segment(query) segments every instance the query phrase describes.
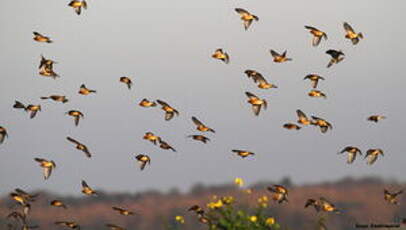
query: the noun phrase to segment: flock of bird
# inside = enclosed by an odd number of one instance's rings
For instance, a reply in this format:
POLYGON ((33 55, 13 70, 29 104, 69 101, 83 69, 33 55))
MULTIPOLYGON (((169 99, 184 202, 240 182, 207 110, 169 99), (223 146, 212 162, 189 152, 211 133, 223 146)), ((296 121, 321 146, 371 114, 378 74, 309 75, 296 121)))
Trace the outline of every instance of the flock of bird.
MULTIPOLYGON (((10 195, 11 199, 15 200, 22 210, 14 210, 6 217, 15 219, 15 223, 8 223, 9 229, 16 229, 17 223, 21 223, 21 229, 26 230, 39 227, 29 225, 27 220, 31 207, 31 203, 35 201, 37 194, 31 194, 17 187, 10 195)), ((333 129, 333 125, 323 118, 315 116, 308 116, 298 108, 296 112, 298 118, 297 123, 287 123, 282 126, 289 130, 299 130, 305 126, 314 126, 319 128, 322 134, 333 129)), ((178 111, 168 103, 162 100, 151 100, 144 98, 139 102, 139 106, 146 108, 160 106, 164 113, 164 118, 167 122, 179 115, 178 111)), ((323 211, 339 213, 341 211, 332 203, 325 198, 321 197, 317 199, 308 199, 304 207, 313 206, 317 212, 323 211)), ((60 77, 54 70, 55 61, 42 56, 38 69, 41 76, 55 79, 60 77)), ((254 115, 259 117, 261 110, 267 109, 267 101, 250 92, 244 92, 248 98, 247 102, 251 105, 254 115)), ((259 89, 267 89, 278 88, 275 84, 269 83, 262 74, 254 70, 248 69, 244 73, 256 83, 259 89)), ((272 199, 278 203, 288 202, 288 189, 281 185, 274 185, 267 188, 272 195, 272 199)), ((317 89, 319 81, 325 79, 317 74, 309 74, 303 78, 311 81, 312 90, 307 94, 311 97, 319 97, 326 98, 326 94, 317 89)), ((151 132, 146 132, 143 138, 165 150, 177 151, 171 145, 158 136, 151 132)), ((43 171, 45 181, 49 178, 56 167, 55 161, 41 158, 34 158, 43 171)), ((259 21, 259 17, 241 8, 234 9, 240 15, 245 31, 249 29, 253 21, 259 21)), ((13 108, 29 112, 29 116, 32 120, 41 110, 41 105, 25 104, 16 100, 13 108)), ((317 47, 323 39, 328 40, 326 33, 312 26, 305 26, 312 36, 311 45, 317 47)), ((343 25, 345 33, 345 38, 350 40, 356 46, 363 37, 363 33, 357 33, 346 21, 343 25)), ((325 52, 331 57, 328 63, 327 68, 339 63, 344 59, 344 53, 339 50, 330 49, 325 52)), ((354 146, 347 146, 338 153, 348 153, 347 163, 352 164, 358 155, 362 155, 362 151, 354 146)), ((74 145, 76 149, 83 152, 88 158, 92 158, 92 153, 85 144, 68 136, 66 140, 74 145)), ((379 155, 384 155, 383 149, 368 149, 366 153, 367 162, 370 166, 377 160, 379 155)), ((203 133, 215 133, 215 130, 193 116, 191 119, 197 130, 203 133)), ((282 63, 293 60, 287 57, 287 51, 280 53, 271 48, 270 53, 275 63, 282 63)), ((227 64, 231 61, 229 54, 220 47, 212 54, 212 58, 220 60, 227 64)), ((210 221, 205 215, 205 210, 196 204, 188 209, 197 214, 200 222, 205 223, 210 221)), ((389 204, 398 204, 397 197, 402 191, 389 192, 386 188, 383 197, 389 204)), ((69 4, 79 16, 83 9, 87 9, 86 1, 72 0, 69 4)), ((134 157, 139 162, 141 171, 151 163, 151 158, 144 154, 139 154, 134 157)), ((43 100, 52 100, 56 102, 65 103, 70 102, 65 95, 50 95, 39 97, 43 100)), ((85 115, 79 110, 70 110, 65 113, 74 119, 75 126, 79 126, 79 122, 85 115)), ((33 32, 35 41, 42 43, 53 43, 51 38, 38 32, 33 32)), ((54 224, 72 229, 80 229, 80 225, 73 221, 58 221, 54 224)), ((89 186, 86 181, 82 180, 82 193, 89 196, 97 195, 96 191, 89 186)), ((256 153, 246 150, 231 149, 238 157, 244 158, 255 155, 256 153)), ((210 139, 202 134, 194 134, 186 137, 206 144, 210 139)), ((83 83, 77 92, 82 95, 96 94, 96 90, 87 88, 83 83)), ((118 207, 112 207, 113 211, 125 216, 132 216, 134 212, 118 207)), ((49 205, 60 208, 67 209, 68 205, 60 200, 52 200, 49 205)), ((7 128, 0 126, 0 145, 8 138, 7 128)), ((133 82, 128 76, 117 79, 131 90, 133 82)), ((382 115, 371 115, 367 120, 375 123, 387 118, 382 115)), ((121 230, 125 228, 113 224, 106 224, 107 227, 113 230, 121 230)))

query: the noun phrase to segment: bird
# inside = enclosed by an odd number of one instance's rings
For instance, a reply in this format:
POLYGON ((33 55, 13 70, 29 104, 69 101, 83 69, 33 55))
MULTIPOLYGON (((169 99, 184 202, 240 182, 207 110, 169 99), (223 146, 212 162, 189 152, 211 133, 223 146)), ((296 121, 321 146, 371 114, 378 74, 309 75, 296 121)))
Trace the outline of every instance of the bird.
POLYGON ((317 88, 317 87, 319 80, 325 80, 324 78, 317 74, 309 74, 305 76, 304 80, 310 80, 312 84, 312 86, 314 89, 317 88))
POLYGON ((119 81, 127 85, 127 88, 130 90, 132 86, 132 84, 133 84, 131 79, 129 77, 123 76, 124 77, 120 77, 119 81))
POLYGON ((141 107, 155 107, 157 105, 156 102, 152 101, 147 100, 149 99, 143 98, 139 104, 141 107))
POLYGON ((209 140, 210 142, 210 139, 203 135, 189 135, 186 137, 191 138, 195 140, 200 141, 206 144, 209 140))
POLYGON ((332 57, 331 58, 327 66, 327 68, 330 68, 333 64, 337 64, 343 60, 345 55, 341 50, 338 50, 330 49, 326 51, 326 54, 328 54, 332 57))
POLYGON ((31 104, 26 107, 26 111, 30 111, 30 117, 31 119, 35 117, 38 111, 41 111, 41 105, 33 105, 31 104))
POLYGON ((398 192, 393 192, 393 193, 388 191, 387 189, 384 189, 384 200, 391 204, 397 205, 399 204, 397 198, 397 196, 403 193, 403 190, 397 191, 398 192))
POLYGON ((195 125, 197 126, 196 129, 202 132, 209 132, 216 133, 214 132, 216 131, 211 128, 205 125, 199 120, 196 117, 192 116, 192 120, 195 125))
POLYGON ((134 212, 121 208, 117 207, 112 207, 112 209, 118 212, 119 212, 119 214, 126 216, 134 215, 134 212))
POLYGON ((320 208, 322 211, 329 212, 340 213, 340 210, 337 209, 333 203, 329 201, 325 198, 324 197, 320 197, 319 201, 320 203, 320 208))
POLYGON ((206 212, 198 205, 195 205, 191 206, 188 210, 188 211, 192 211, 194 212, 198 215, 202 215, 206 212))
POLYGON ((65 209, 67 209, 67 207, 62 201, 58 200, 52 200, 50 203, 51 206, 57 207, 61 207, 65 209))
POLYGON ((319 45, 323 37, 326 41, 328 39, 327 34, 324 32, 314 27, 310 26, 305 26, 306 30, 307 28, 313 36, 312 43, 313 46, 315 47, 319 45))
POLYGON ((5 128, 2 126, 0 126, 0 143, 1 145, 4 141, 6 137, 7 139, 8 135, 6 128, 5 128))
POLYGON ((15 221, 23 223, 27 222, 26 221, 26 216, 24 214, 17 211, 14 211, 10 213, 6 216, 6 220, 7 219, 13 218, 14 220, 15 221))
POLYGON ((53 41, 48 37, 43 35, 38 32, 34 31, 33 34, 34 34, 34 38, 33 39, 38 42, 52 43, 53 41))
POLYGON ((66 96, 60 95, 49 95, 51 96, 46 96, 40 97, 40 99, 45 100, 49 99, 57 102, 66 103, 69 101, 66 96))
POLYGON ((144 170, 145 167, 148 163, 150 166, 151 160, 151 158, 147 155, 141 154, 139 154, 135 157, 140 164, 140 169, 143 170, 144 170))
POLYGON ((369 149, 368 151, 367 149, 366 155, 363 159, 368 158, 367 163, 368 165, 372 165, 377 159, 379 155, 385 156, 384 155, 384 153, 382 149, 369 149))
POLYGON ((82 95, 89 95, 91 93, 96 93, 96 90, 92 90, 87 88, 85 85, 86 84, 82 84, 80 87, 80 88, 78 93, 82 95))
POLYGON ((281 54, 280 54, 274 50, 272 49, 271 48, 270 52, 273 58, 273 61, 276 63, 282 63, 288 61, 292 61, 292 59, 291 58, 287 58, 286 56, 287 52, 286 50, 281 54))
POLYGON ((293 123, 286 123, 282 126, 285 128, 291 130, 300 130, 301 128, 301 127, 293 123))
POLYGON ((326 133, 328 130, 328 129, 332 130, 333 128, 333 126, 327 121, 321 118, 315 116, 311 116, 312 120, 313 119, 311 123, 312 125, 319 126, 322 133, 326 133))
POLYGON ((249 69, 244 72, 248 77, 248 78, 252 78, 256 84, 258 81, 258 88, 264 89, 275 88, 279 88, 274 84, 268 83, 266 79, 262 76, 262 74, 254 70, 251 70, 249 69))
POLYGON ((44 67, 45 69, 52 70, 53 68, 53 64, 56 64, 57 62, 53 60, 45 58, 42 54, 41 57, 40 64, 38 68, 40 69, 44 67))
POLYGON ((17 187, 14 191, 16 192, 14 193, 20 196, 25 200, 28 202, 34 202, 36 197, 38 197, 38 194, 31 194, 27 192, 22 189, 18 188, 17 187))
POLYGON ((249 30, 248 29, 252 23, 253 20, 257 21, 260 19, 257 16, 250 13, 246 10, 241 8, 235 8, 235 10, 241 17, 241 21, 242 19, 245 30, 249 30))
POLYGON ((25 105, 19 101, 16 100, 13 106, 13 108, 18 109, 22 109, 26 111, 27 111, 27 109, 25 105))
POLYGON ((311 90, 308 94, 308 96, 313 97, 323 97, 325 99, 327 98, 326 94, 319 90, 311 90))
POLYGON ((106 227, 110 228, 112 230, 125 230, 125 228, 119 226, 114 224, 106 224, 106 227))
POLYGON ((296 112, 298 117, 298 121, 297 122, 303 125, 307 125, 311 124, 311 121, 307 118, 306 114, 299 109, 297 109, 296 112))
POLYGON ((78 16, 79 15, 81 14, 81 10, 82 8, 87 9, 87 2, 84 0, 73 0, 67 5, 69 6, 73 8, 74 8, 74 9, 78 16))
POLYGON ((77 110, 71 110, 65 113, 68 115, 74 117, 74 121, 76 127, 77 125, 78 127, 80 119, 83 118, 84 118, 84 117, 83 113, 77 110))
POLYGON ((87 181, 82 180, 81 185, 82 183, 82 193, 86 195, 97 195, 97 192, 90 187, 88 185, 86 182, 87 181))
POLYGON ((321 210, 321 206, 319 201, 314 199, 308 199, 306 202, 304 207, 306 208, 310 206, 313 206, 315 208, 316 212, 320 212, 321 210))
POLYGON ((166 150, 173 150, 171 151, 176 152, 176 150, 166 142, 161 139, 159 139, 160 146, 159 147, 166 150))
POLYGON ((88 149, 87 146, 72 138, 68 136, 67 139, 67 140, 76 145, 76 149, 77 149, 85 153, 85 155, 89 158, 91 158, 91 154, 88 149))
POLYGON ((353 45, 357 45, 361 38, 362 40, 363 38, 363 34, 361 33, 356 33, 350 25, 346 22, 344 22, 343 25, 344 29, 346 33, 345 38, 350 39, 353 45))
POLYGON ((338 153, 341 154, 347 152, 348 154, 347 163, 349 164, 353 163, 353 162, 356 158, 357 154, 363 155, 362 154, 362 153, 360 149, 356 147, 352 146, 348 146, 346 147, 338 153))
POLYGON ((245 92, 246 96, 248 97, 248 101, 246 101, 252 105, 252 109, 255 115, 258 116, 260 112, 262 106, 265 109, 267 109, 267 101, 265 99, 261 99, 257 97, 257 96, 249 92, 245 92))
POLYGON ((155 135, 151 132, 146 132, 143 138, 143 139, 148 140, 151 142, 155 145, 158 143, 156 142, 159 142, 161 138, 160 137, 155 135))
POLYGON ((377 122, 381 120, 386 119, 386 117, 382 115, 372 115, 368 117, 367 120, 370 121, 377 123, 377 122))
POLYGON ((174 117, 175 113, 178 117, 179 113, 175 108, 174 108, 170 106, 170 105, 163 101, 158 99, 157 101, 162 107, 161 109, 165 111, 165 120, 168 121, 170 120, 174 117))
POLYGON ((45 67, 44 67, 40 69, 39 74, 42 76, 46 77, 50 77, 54 79, 59 78, 57 77, 61 77, 55 72, 53 71, 55 70, 45 67))
POLYGON ((231 151, 235 153, 239 156, 244 159, 245 158, 249 156, 254 156, 255 154, 255 153, 245 150, 238 150, 235 149, 231 151))
POLYGON ((288 202, 288 198, 287 200, 288 194, 288 189, 285 187, 281 185, 274 185, 266 188, 266 189, 272 193, 273 193, 272 198, 274 200, 278 202, 279 203, 288 202))
POLYGON ((228 53, 224 52, 221 48, 217 48, 219 49, 216 49, 214 53, 212 54, 212 58, 220 60, 227 64, 229 63, 230 59, 228 53))
POLYGON ((20 194, 17 192, 12 192, 11 194, 10 192, 10 197, 21 205, 23 206, 27 204, 28 204, 29 200, 24 195, 20 194))
POLYGON ((42 166, 43 170, 43 173, 45 181, 46 180, 51 176, 52 170, 56 168, 56 166, 55 162, 51 160, 51 161, 45 159, 39 158, 34 158, 34 160, 38 162, 41 168, 42 166))
POLYGON ((80 225, 78 225, 78 223, 71 221, 57 221, 53 223, 56 225, 58 225, 68 227, 68 228, 80 230, 80 225))

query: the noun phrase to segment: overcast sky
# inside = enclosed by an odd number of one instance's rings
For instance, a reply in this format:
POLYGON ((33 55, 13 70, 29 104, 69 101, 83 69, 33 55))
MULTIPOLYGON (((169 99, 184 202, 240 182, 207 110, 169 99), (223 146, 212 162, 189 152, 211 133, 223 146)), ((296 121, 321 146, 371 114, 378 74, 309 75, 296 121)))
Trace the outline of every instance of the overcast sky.
POLYGON ((0 60, 1 64, 0 93, 0 125, 8 129, 9 137, 0 147, 0 195, 19 187, 29 190, 43 189, 65 194, 80 195, 80 179, 85 179, 89 185, 97 189, 134 192, 155 189, 165 190, 176 187, 186 190, 196 183, 213 184, 229 183, 236 177, 242 177, 249 183, 260 181, 276 181, 288 175, 296 183, 310 183, 352 176, 358 177, 374 175, 405 181, 406 170, 405 131, 404 57, 406 36, 404 10, 406 6, 405 1, 350 0, 332 1, 319 0, 295 1, 252 0, 248 1, 213 0, 197 1, 183 0, 127 1, 88 1, 88 8, 79 16, 67 5, 69 1, 42 0, 35 1, 17 0, 0 1, 0 60), (333 124, 333 130, 323 134, 315 127, 305 127, 298 132, 282 129, 283 123, 296 121, 296 109, 324 118, 333 124), (370 148, 382 148, 386 154, 370 167, 360 157, 351 165, 346 164, 346 156, 336 153, 347 145, 358 146, 364 152, 370 148), (168 122, 164 120, 164 112, 158 108, 142 108, 137 105, 143 97, 151 99, 162 99, 177 109, 181 115, 168 122), (190 116, 196 116, 217 132, 206 135, 212 140, 208 145, 185 138, 191 134, 198 134, 190 116), (308 73, 317 73, 327 79, 319 83, 320 90, 327 94, 327 100, 307 97, 311 82, 301 80, 308 73), (41 54, 58 62, 53 69, 62 77, 56 80, 39 76, 37 70, 41 54), (249 91, 269 101, 269 108, 255 118, 247 101, 244 91, 249 91), (258 70, 279 89, 261 90, 242 73, 247 69, 258 70), (141 138, 148 130, 160 136, 179 151, 165 151, 141 138), (42 111, 32 120, 27 113, 12 108, 14 100, 42 105, 42 111), (55 160, 57 167, 48 181, 44 181, 35 157, 55 160), (303 25, 312 25, 328 33, 328 41, 323 40, 318 48, 311 47, 311 36, 303 25), (245 8, 260 18, 245 32, 238 14, 233 10, 238 7, 245 8), (355 30, 363 33, 365 38, 355 47, 344 36, 343 21, 349 22, 355 30), (329 58, 324 52, 330 48, 343 50, 346 55, 344 62, 327 69, 329 58), (279 64, 273 63, 269 51, 270 47, 280 52, 286 49, 293 62, 279 64), (90 160, 65 139, 68 135, 87 145, 94 155, 90 160), (222 48, 229 53, 231 62, 227 65, 210 57, 216 48, 222 48), (148 154, 153 163, 141 172, 134 156, 141 153, 148 154), (72 109, 79 109, 86 116, 76 128, 71 118, 63 114, 72 109), (37 43, 31 39, 33 30, 50 36, 54 43, 50 44, 37 43), (65 104, 39 99, 52 94, 66 95, 70 101, 65 104), (256 153, 255 157, 242 159, 231 153, 231 149, 247 149, 256 153), (77 92, 82 83, 97 91, 97 95, 81 96, 77 92), (117 80, 124 75, 131 77, 135 83, 133 89, 129 90, 117 80), (381 114, 389 117, 378 124, 367 122, 366 118, 373 114, 381 114))

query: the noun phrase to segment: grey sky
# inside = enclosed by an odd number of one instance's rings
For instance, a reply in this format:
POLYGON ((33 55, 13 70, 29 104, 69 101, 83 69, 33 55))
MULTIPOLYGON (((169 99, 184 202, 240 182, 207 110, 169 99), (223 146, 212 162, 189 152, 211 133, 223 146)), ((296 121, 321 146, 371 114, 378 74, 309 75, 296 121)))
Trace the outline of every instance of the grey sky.
POLYGON ((174 187, 185 189, 198 182, 209 184, 229 182, 238 176, 250 183, 262 180, 276 180, 289 175, 295 183, 314 182, 339 178, 350 175, 358 177, 372 175, 405 180, 405 143, 403 57, 406 37, 404 18, 405 1, 348 0, 344 1, 313 0, 309 1, 225 1, 221 0, 193 1, 182 0, 170 1, 88 1, 88 8, 78 17, 68 5, 68 1, 43 0, 39 1, 8 0, 0 2, 0 61, 2 65, 2 76, 0 80, 0 125, 8 129, 9 137, 0 148, 0 195, 16 187, 51 190, 62 193, 80 194, 80 179, 85 179, 90 186, 109 191, 142 191, 150 188, 163 189, 174 187), (298 107, 308 114, 325 118, 333 124, 334 130, 323 135, 314 127, 306 127, 298 132, 282 129, 283 123, 297 121, 295 111, 298 107), (357 145, 364 151, 370 148, 382 148, 386 155, 370 167, 358 158, 352 166, 345 163, 345 157, 335 154, 346 145, 357 145), (143 97, 164 100, 180 111, 180 116, 168 122, 163 120, 164 113, 159 108, 145 109, 136 105, 143 97), (213 140, 207 145, 187 139, 186 135, 197 133, 190 117, 195 116, 218 132, 206 135, 213 140), (318 73, 327 79, 318 85, 328 96, 328 100, 309 98, 310 83, 302 80, 307 73, 318 73), (38 76, 37 68, 41 54, 58 62, 53 69, 62 77, 54 80, 38 76), (260 90, 242 72, 247 69, 255 69, 280 88, 273 90, 260 90), (268 99, 269 107, 256 118, 246 102, 245 90, 268 99), (177 153, 162 150, 141 138, 147 130, 156 133, 177 149, 177 153), (43 110, 31 121, 24 112, 11 109, 15 99, 25 103, 42 104, 43 110), (45 182, 34 157, 53 159, 58 166, 50 179, 45 182), (344 36, 342 24, 346 20, 358 31, 363 32, 365 38, 355 47, 344 36), (303 25, 311 25, 327 32, 329 39, 316 48, 311 46, 311 36, 303 25), (239 15, 233 10, 237 7, 245 8, 259 17, 259 21, 253 23, 249 31, 244 31, 239 15), (347 56, 342 63, 327 69, 329 58, 324 52, 329 48, 342 49, 347 56), (287 49, 294 62, 282 64, 274 64, 269 53, 270 48, 280 51, 287 49), (86 144, 95 156, 89 160, 65 139, 69 135, 86 144), (229 66, 210 57, 213 51, 220 47, 229 53, 231 60, 229 66), (134 158, 139 153, 151 155, 152 165, 141 172, 134 158), (71 101, 63 105, 50 101, 41 101, 38 97, 64 93, 71 101), (65 112, 71 109, 79 109, 86 115, 77 128, 65 112), (54 40, 54 44, 40 44, 32 40, 32 30, 49 36, 54 40), (250 150, 256 153, 255 157, 242 160, 231 153, 233 148, 250 150), (98 91, 97 95, 83 96, 76 93, 82 83, 98 91), (365 118, 374 113, 386 115, 388 119, 376 124, 368 123, 365 118), (129 91, 118 79, 126 74, 134 80, 134 89, 129 91))

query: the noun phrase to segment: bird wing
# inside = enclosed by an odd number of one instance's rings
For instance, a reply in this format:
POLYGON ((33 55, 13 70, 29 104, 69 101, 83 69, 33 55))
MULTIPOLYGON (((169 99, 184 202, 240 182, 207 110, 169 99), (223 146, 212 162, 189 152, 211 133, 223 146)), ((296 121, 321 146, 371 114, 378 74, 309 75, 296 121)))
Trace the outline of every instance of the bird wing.
POLYGON ((273 57, 275 57, 282 56, 280 54, 275 51, 271 49, 270 52, 273 57))
POLYGON ((158 99, 157 102, 162 106, 168 106, 169 108, 169 105, 165 102, 161 100, 158 99))
POLYGON ((306 29, 311 30, 320 31, 316 28, 311 26, 304 26, 306 29))
POLYGON ((246 93, 245 91, 246 96, 250 98, 259 98, 257 96, 252 93, 251 93, 247 91, 246 93))
POLYGON ((261 105, 252 105, 252 109, 255 115, 258 116, 260 112, 261 109, 261 105))
POLYGON ((67 140, 75 144, 80 145, 81 143, 70 137, 67 137, 67 140))
POLYGON ((350 32, 354 33, 354 31, 352 27, 346 22, 345 23, 344 21, 343 26, 346 32, 350 32))
POLYGON ((200 122, 197 118, 193 116, 192 119, 193 123, 197 125, 197 126, 201 126, 199 125, 204 126, 202 122, 200 122))
POLYGON ((306 115, 305 116, 305 112, 304 114, 301 110, 297 109, 299 110, 296 110, 297 115, 299 118, 300 119, 306 119, 307 120, 308 119, 306 115))
POLYGON ((240 8, 235 8, 235 11, 241 15, 244 14, 250 14, 247 10, 240 8))

